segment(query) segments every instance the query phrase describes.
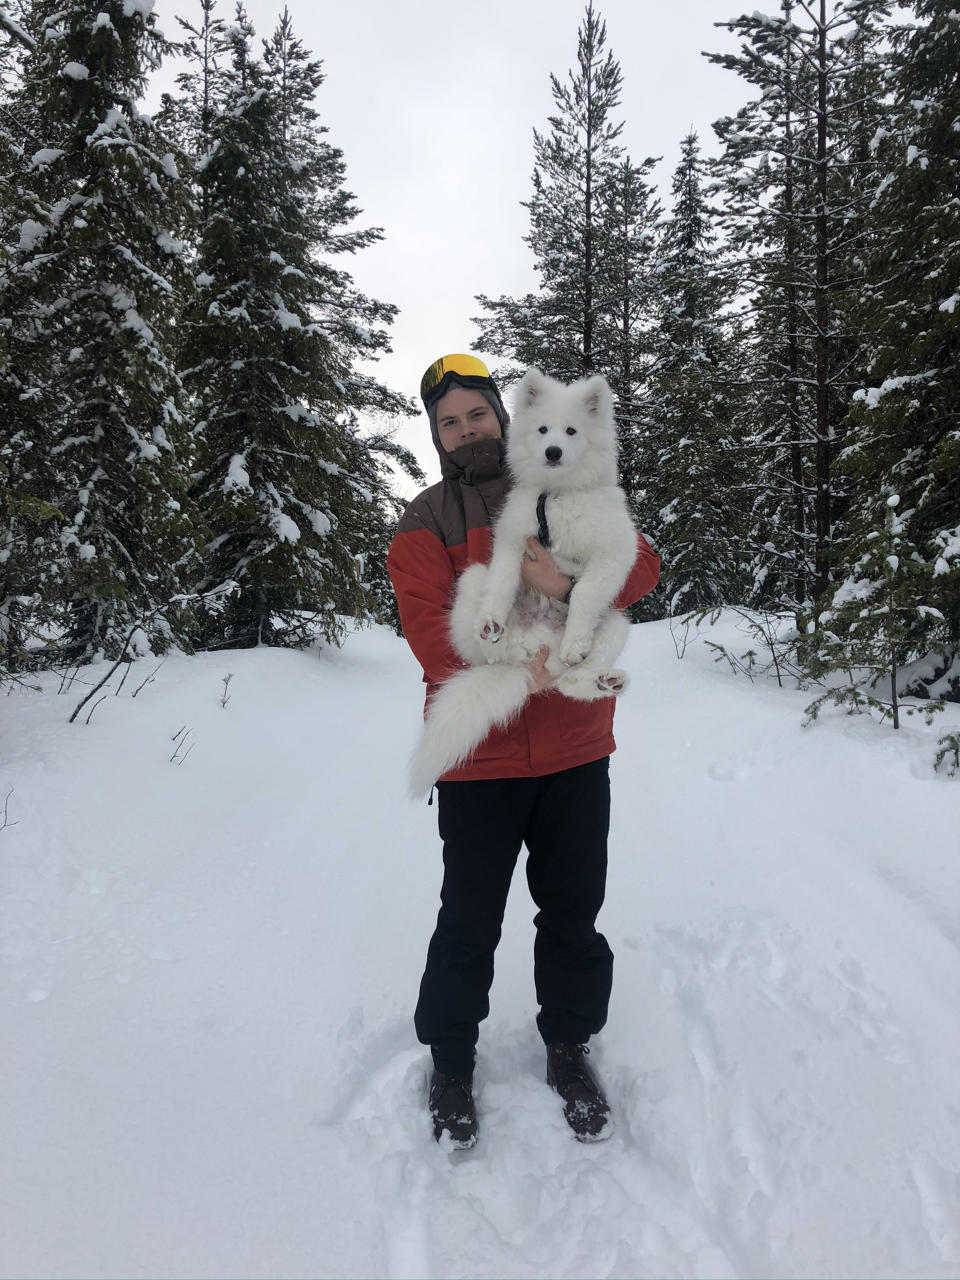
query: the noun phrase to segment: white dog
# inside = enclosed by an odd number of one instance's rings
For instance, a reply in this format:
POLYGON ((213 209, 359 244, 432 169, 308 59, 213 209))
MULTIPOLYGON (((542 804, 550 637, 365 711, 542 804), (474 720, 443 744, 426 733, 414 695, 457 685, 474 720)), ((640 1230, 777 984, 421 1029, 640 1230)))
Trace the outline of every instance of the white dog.
POLYGON ((453 648, 470 666, 448 678, 430 701, 423 734, 410 763, 411 793, 423 796, 439 776, 466 760, 495 725, 504 725, 517 715, 536 685, 528 666, 544 645, 550 650, 545 666, 561 693, 585 701, 615 696, 626 687, 626 674, 614 666, 625 644, 629 623, 611 604, 626 581, 636 555, 636 537, 624 494, 617 484, 616 447, 612 394, 604 377, 595 376, 567 387, 532 368, 521 380, 506 444, 512 488, 494 527, 490 565, 472 565, 460 576, 449 623, 453 648), (575 580, 567 605, 522 586, 521 565, 531 535, 547 546, 559 571, 575 580))

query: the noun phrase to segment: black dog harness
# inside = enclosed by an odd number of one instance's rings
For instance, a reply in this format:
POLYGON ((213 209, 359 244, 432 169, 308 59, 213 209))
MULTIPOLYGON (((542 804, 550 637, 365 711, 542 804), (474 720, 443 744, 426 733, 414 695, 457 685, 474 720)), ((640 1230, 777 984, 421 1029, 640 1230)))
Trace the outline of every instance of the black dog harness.
MULTIPOLYGON (((545 507, 548 494, 543 491, 538 497, 536 511, 538 526, 538 539, 543 549, 550 549, 551 541, 545 507)), ((561 602, 568 605, 576 579, 571 575, 571 587, 561 602)))
POLYGON ((549 529, 546 517, 545 505, 548 494, 543 491, 539 496, 537 501, 536 512, 538 524, 538 540, 545 549, 549 549, 551 543, 549 529))

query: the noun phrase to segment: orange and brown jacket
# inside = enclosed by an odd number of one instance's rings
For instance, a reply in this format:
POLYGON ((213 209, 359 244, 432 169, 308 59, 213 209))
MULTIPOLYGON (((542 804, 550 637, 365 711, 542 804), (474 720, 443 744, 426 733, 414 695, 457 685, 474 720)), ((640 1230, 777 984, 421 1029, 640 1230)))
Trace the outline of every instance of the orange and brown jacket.
MULTIPOLYGON (((423 670, 428 693, 463 664, 449 641, 448 619, 456 577, 470 564, 489 560, 492 522, 505 497, 508 485, 504 469, 504 441, 481 440, 446 453, 435 439, 441 461, 442 480, 421 493, 405 510, 388 555, 388 569, 396 596, 404 635, 423 670)), ((504 729, 494 729, 466 764, 444 776, 444 781, 539 776, 584 764, 614 751, 613 722, 615 698, 583 703, 550 690, 530 698, 519 717, 504 729)), ((624 609, 651 591, 659 579, 659 560, 645 538, 638 533, 638 554, 629 577, 614 605, 624 609)))

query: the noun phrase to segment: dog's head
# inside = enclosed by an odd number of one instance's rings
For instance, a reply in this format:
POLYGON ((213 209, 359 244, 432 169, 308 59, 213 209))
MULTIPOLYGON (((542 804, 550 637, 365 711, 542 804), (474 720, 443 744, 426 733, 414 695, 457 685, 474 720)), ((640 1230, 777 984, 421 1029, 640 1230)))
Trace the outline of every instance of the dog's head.
POLYGON ((612 394, 606 379, 598 375, 566 386, 535 369, 529 369, 518 386, 512 422, 507 445, 508 464, 516 482, 551 490, 595 487, 617 482, 616 445, 612 394))

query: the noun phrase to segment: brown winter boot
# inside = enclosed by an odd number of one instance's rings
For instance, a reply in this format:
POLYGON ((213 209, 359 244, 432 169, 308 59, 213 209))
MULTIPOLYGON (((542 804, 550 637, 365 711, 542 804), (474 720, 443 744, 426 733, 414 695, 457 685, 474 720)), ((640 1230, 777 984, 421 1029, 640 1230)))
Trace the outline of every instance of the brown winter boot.
POLYGON ((547 1045, 547 1083, 558 1093, 564 1104, 564 1116, 578 1140, 584 1142, 602 1141, 611 1136, 613 1128, 608 1105, 600 1086, 585 1060, 589 1050, 586 1045, 559 1043, 547 1045))

